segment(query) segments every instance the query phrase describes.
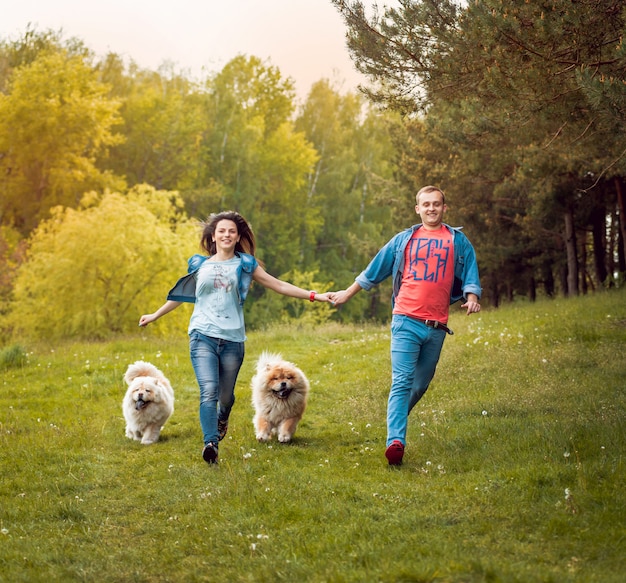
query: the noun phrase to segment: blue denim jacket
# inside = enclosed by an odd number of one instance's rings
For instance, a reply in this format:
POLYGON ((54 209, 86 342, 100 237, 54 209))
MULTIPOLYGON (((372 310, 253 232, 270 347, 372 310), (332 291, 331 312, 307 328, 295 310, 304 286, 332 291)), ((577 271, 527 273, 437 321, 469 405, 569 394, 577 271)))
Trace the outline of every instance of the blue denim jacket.
MULTIPOLYGON (((376 255, 362 273, 357 276, 356 281, 362 289, 369 290, 387 278, 393 275, 393 288, 392 305, 394 304, 401 285, 405 258, 405 249, 414 232, 423 225, 417 224, 395 235, 376 255)), ((468 293, 473 293, 480 297, 481 291, 478 269, 475 251, 469 240, 461 231, 462 227, 456 228, 445 225, 454 234, 454 279, 450 303, 452 304, 461 299, 465 298, 468 293)))
MULTIPOLYGON (((167 300, 195 303, 196 299, 196 275, 201 266, 209 257, 204 255, 194 254, 188 261, 188 274, 180 278, 168 294, 167 300)), ((253 274, 259 263, 254 256, 244 253, 236 253, 236 255, 242 259, 237 272, 239 299, 241 305, 243 305, 248 293, 252 280, 253 274)))

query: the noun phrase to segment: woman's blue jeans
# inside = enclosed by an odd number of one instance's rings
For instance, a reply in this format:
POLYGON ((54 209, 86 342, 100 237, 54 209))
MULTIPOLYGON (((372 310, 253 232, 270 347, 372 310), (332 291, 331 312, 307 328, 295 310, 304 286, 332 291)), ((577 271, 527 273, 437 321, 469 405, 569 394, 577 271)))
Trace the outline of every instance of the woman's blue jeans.
POLYGON ((423 323, 404 315, 393 315, 391 327, 391 352, 392 382, 388 400, 387 419, 387 447, 396 439, 406 445, 408 414, 425 393, 434 375, 446 335, 445 331, 427 326, 423 323))
POLYGON ((191 361, 200 390, 200 405, 199 410, 200 422, 203 433, 204 444, 213 443, 218 444, 218 433, 217 420, 227 420, 235 400, 234 390, 239 370, 243 362, 245 350, 245 344, 206 336, 194 330, 190 335, 190 351, 191 361))

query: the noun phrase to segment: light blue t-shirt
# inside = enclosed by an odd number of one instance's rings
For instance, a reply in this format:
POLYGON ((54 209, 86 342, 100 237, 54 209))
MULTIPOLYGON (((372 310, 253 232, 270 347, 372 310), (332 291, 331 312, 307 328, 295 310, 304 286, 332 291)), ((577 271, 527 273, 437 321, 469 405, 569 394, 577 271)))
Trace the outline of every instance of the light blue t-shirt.
POLYGON ((196 300, 188 328, 189 333, 195 330, 207 336, 237 342, 242 342, 246 340, 243 310, 239 300, 237 273, 241 258, 235 257, 227 261, 205 261, 196 274, 196 300))

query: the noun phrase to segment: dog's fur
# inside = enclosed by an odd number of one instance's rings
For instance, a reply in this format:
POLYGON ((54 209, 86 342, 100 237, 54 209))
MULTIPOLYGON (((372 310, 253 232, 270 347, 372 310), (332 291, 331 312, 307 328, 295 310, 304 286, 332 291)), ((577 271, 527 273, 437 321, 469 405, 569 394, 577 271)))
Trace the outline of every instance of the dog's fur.
POLYGON ((123 379, 129 385, 122 404, 123 413, 126 423, 126 436, 147 445, 155 443, 159 438, 162 427, 172 414, 174 410, 174 393, 169 381, 160 370, 150 363, 142 361, 137 361, 128 367, 123 379))
POLYGON ((252 403, 255 410, 253 421, 255 427, 257 441, 264 442, 269 440, 273 434, 277 434, 278 441, 285 443, 291 440, 304 413, 310 388, 309 382, 303 371, 292 363, 284 360, 280 354, 264 352, 257 362, 256 373, 252 380, 252 403))

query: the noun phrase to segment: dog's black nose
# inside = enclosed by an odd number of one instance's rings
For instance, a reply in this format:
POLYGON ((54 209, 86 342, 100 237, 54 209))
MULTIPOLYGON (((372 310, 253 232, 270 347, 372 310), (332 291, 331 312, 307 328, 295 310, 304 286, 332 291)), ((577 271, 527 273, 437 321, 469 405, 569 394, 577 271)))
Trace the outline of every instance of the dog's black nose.
POLYGON ((281 384, 281 389, 285 389, 287 386, 287 385, 286 381, 282 381, 281 384))

